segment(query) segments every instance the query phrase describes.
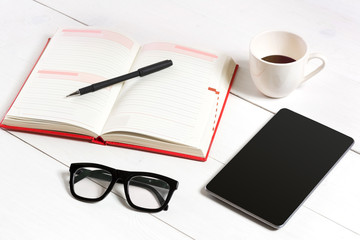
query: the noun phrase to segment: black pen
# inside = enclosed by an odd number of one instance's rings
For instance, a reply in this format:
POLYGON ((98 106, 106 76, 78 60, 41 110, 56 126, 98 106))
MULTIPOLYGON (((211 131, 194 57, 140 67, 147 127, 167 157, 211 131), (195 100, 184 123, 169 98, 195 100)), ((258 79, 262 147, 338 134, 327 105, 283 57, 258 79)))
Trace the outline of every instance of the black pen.
POLYGON ((136 71, 117 77, 111 79, 96 83, 80 89, 66 96, 67 97, 77 95, 82 95, 88 93, 93 92, 98 90, 112 85, 129 79, 134 78, 139 76, 142 77, 169 67, 173 65, 172 61, 170 60, 165 60, 142 68, 141 68, 136 71))

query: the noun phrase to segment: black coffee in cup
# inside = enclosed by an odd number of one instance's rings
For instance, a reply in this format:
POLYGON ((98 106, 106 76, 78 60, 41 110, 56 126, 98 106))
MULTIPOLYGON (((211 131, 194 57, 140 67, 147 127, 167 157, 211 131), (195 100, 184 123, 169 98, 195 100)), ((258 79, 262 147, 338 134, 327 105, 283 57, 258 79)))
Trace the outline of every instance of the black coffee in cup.
POLYGON ((282 64, 289 63, 296 61, 296 60, 290 57, 289 57, 282 55, 268 55, 270 56, 263 57, 262 60, 273 63, 278 63, 282 64))

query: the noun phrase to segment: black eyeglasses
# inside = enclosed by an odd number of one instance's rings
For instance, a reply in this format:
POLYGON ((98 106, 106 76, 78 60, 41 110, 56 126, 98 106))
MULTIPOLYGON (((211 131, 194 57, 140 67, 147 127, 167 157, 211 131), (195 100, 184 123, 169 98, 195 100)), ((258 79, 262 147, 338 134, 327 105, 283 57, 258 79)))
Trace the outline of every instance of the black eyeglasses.
POLYGON ((76 199, 89 202, 95 202, 104 199, 116 183, 120 183, 124 184, 126 199, 129 205, 135 209, 147 212, 156 212, 168 209, 168 204, 173 193, 178 188, 178 182, 175 180, 158 174, 146 172, 133 172, 114 169, 103 165, 92 163, 73 163, 70 167, 70 189, 72 194, 76 199))

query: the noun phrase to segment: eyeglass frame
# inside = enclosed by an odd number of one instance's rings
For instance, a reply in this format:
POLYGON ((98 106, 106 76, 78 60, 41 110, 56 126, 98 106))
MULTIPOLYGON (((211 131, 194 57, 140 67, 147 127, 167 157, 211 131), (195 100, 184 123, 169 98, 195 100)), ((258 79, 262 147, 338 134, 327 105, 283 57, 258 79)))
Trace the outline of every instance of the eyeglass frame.
MULTIPOLYGON (((69 180, 70 187, 70 191, 74 198, 86 202, 97 202, 103 200, 112 190, 116 182, 124 185, 125 195, 127 203, 133 208, 140 211, 152 213, 153 212, 158 212, 164 210, 168 210, 168 204, 174 192, 178 188, 179 182, 171 178, 158 174, 149 172, 127 171, 113 168, 103 165, 95 163, 72 163, 69 168, 70 176, 70 182, 69 180), (169 191, 161 206, 158 208, 153 209, 145 208, 136 205, 132 202, 130 197, 128 188, 130 180, 136 176, 142 176, 155 178, 161 180, 165 182, 169 185, 169 191), (100 197, 96 198, 87 198, 76 194, 74 187, 75 174, 77 170, 82 168, 96 168, 108 171, 111 175, 112 178, 110 183, 106 190, 100 197)), ((158 194, 155 195, 159 198, 158 194)))

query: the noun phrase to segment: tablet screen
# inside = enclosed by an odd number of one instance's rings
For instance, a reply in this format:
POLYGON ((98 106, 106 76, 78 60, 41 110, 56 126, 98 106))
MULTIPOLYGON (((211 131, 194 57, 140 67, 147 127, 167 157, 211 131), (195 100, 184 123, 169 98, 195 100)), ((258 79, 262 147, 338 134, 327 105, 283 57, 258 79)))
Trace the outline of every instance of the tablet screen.
POLYGON ((275 228, 282 227, 289 218, 350 147, 353 143, 353 139, 345 135, 323 125, 287 109, 282 109, 245 145, 223 169, 210 181, 206 188, 211 194, 252 216, 275 228))

